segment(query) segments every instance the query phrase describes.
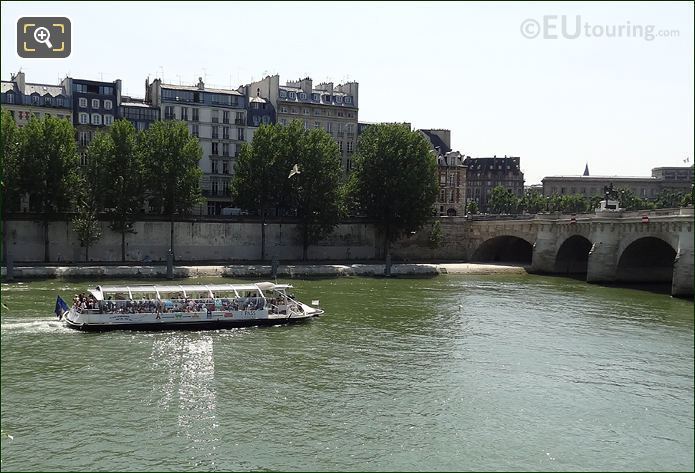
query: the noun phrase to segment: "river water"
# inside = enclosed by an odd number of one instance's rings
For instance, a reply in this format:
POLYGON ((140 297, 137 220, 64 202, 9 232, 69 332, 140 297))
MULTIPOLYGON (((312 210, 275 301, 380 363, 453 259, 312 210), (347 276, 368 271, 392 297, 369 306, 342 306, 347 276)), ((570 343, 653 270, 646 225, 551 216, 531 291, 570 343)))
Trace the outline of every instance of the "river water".
MULTIPOLYGON (((67 297, 86 288, 86 283, 53 280, 2 284, 1 373, 2 470, 155 470, 159 471, 272 470, 694 470, 694 371, 693 302, 653 293, 591 285, 570 279, 524 275, 448 276, 425 279, 351 278, 291 281, 300 300, 320 299, 325 316, 294 326, 193 332, 115 332, 89 335, 62 327, 52 314, 57 292, 67 297)), ((222 282, 214 279, 194 279, 188 283, 222 282)))

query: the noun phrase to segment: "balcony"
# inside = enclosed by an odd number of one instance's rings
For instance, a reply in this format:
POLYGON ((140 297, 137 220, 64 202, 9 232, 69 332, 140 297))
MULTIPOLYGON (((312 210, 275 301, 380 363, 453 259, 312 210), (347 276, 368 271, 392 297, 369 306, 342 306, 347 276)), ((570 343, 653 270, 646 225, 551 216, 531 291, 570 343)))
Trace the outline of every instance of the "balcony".
POLYGON ((219 117, 212 117, 211 120, 212 123, 219 123, 219 117))
POLYGON ((219 139, 219 134, 217 133, 212 133, 212 134, 211 138, 214 139, 219 139))
POLYGON ((245 124, 245 123, 244 119, 238 118, 236 118, 234 122, 235 125, 241 125, 245 124))

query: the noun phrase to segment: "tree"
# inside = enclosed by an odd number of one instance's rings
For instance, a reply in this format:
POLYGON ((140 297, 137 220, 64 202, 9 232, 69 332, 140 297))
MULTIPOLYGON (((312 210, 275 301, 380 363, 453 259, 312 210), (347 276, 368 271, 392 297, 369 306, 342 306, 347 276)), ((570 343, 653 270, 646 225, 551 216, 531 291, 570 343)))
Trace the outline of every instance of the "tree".
POLYGON ((530 189, 526 191, 519 204, 520 210, 524 211, 531 214, 535 214, 541 212, 545 210, 547 206, 547 200, 538 190, 530 189))
POLYGON ((668 189, 663 189, 657 196, 655 200, 656 208, 674 208, 680 206, 686 194, 682 192, 679 192, 668 189))
POLYGON ((626 188, 622 188, 617 191, 618 195, 618 199, 620 203, 620 207, 628 211, 633 210, 643 210, 656 208, 655 207, 654 203, 648 201, 640 198, 631 190, 626 188))
POLYGON ((479 207, 476 201, 470 201, 466 207, 467 213, 472 214, 477 214, 479 211, 479 207))
MULTIPOLYGON (((235 165, 233 178, 230 186, 233 201, 239 206, 246 209, 255 209, 259 211, 261 218, 261 260, 265 260, 265 224, 267 212, 276 202, 276 184, 279 174, 276 168, 277 155, 280 144, 279 136, 281 131, 279 124, 261 125, 255 133, 251 144, 244 144, 235 165)), ((286 173, 283 181, 287 180, 286 173)), ((285 172, 290 172, 288 167, 285 172)))
POLYGON ((118 120, 109 129, 108 133, 109 145, 104 156, 104 171, 102 175, 105 181, 103 188, 105 205, 111 220, 111 228, 121 233, 121 261, 125 262, 125 233, 134 233, 133 225, 136 215, 141 212, 144 202, 144 169, 141 137, 131 123, 126 120, 118 120))
POLYGON ((491 210, 495 213, 505 213, 510 214, 516 212, 519 205, 519 200, 512 192, 512 191, 500 185, 499 185, 492 189, 489 205, 491 210))
POLYGON ((341 164, 339 148, 334 139, 325 131, 321 129, 314 129, 307 131, 299 128, 302 135, 300 152, 298 158, 298 165, 300 173, 289 179, 293 186, 297 215, 301 221, 303 249, 303 260, 307 259, 308 246, 320 240, 334 230, 340 216, 340 196, 341 164))
POLYGON ((443 240, 443 232, 441 226, 440 220, 435 220, 432 225, 428 240, 428 244, 430 248, 434 249, 438 248, 441 244, 443 240))
POLYGON ((142 155, 145 184, 145 190, 149 192, 151 206, 170 218, 170 252, 174 252, 174 214, 188 214, 194 206, 202 202, 200 187, 202 172, 198 165, 202 152, 198 140, 190 135, 187 125, 179 121, 154 122, 142 135, 142 155))
POLYGON ((64 212, 71 209, 75 192, 79 185, 79 160, 76 147, 74 127, 68 120, 45 116, 39 119, 32 117, 27 125, 22 128, 19 134, 19 160, 20 190, 30 194, 30 210, 42 213, 44 232, 44 258, 46 262, 50 261, 48 223, 51 216, 58 212, 64 212))
POLYGON ((398 124, 379 124, 368 127, 359 139, 350 186, 364 212, 376 222, 384 237, 384 254, 389 259, 391 243, 404 233, 418 230, 430 219, 432 206, 438 194, 438 185, 436 175, 437 165, 435 156, 430 151, 430 145, 422 135, 398 124))
POLYGON ((2 114, 1 123, 2 133, 1 137, 2 143, 2 161, 0 167, 0 178, 2 215, 3 253, 3 260, 7 259, 7 232, 8 214, 10 210, 15 210, 20 200, 18 166, 19 131, 13 118, 9 111, 3 109, 2 114))
POLYGON ((75 231, 82 246, 85 247, 85 261, 89 261, 89 249, 91 245, 101 237, 101 227, 97 217, 97 213, 92 201, 91 205, 88 199, 83 199, 77 205, 77 212, 72 222, 74 231, 75 231))

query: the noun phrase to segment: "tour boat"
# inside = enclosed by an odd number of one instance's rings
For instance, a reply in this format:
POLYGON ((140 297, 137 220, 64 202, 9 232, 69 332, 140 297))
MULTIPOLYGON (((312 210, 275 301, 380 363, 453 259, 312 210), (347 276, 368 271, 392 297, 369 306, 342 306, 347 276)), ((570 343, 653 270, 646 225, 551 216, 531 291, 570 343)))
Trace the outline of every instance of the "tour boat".
MULTIPOLYGON (((64 320, 69 327, 89 331, 101 331, 117 329, 144 330, 171 329, 202 329, 284 324, 302 321, 321 315, 325 311, 300 302, 287 292, 292 285, 263 282, 254 284, 181 285, 98 286, 84 294, 76 295, 70 308, 59 296, 56 305, 56 315, 64 320)), ((311 305, 318 306, 320 301, 314 300, 311 305)))

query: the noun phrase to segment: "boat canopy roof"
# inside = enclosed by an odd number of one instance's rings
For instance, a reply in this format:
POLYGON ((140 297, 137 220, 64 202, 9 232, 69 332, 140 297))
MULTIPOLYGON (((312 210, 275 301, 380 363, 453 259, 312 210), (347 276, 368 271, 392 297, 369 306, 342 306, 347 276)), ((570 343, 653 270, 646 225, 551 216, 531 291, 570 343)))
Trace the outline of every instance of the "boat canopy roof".
POLYGON ((269 282, 264 282, 255 284, 219 284, 197 285, 147 285, 125 286, 98 286, 94 289, 88 291, 98 300, 104 300, 105 297, 112 294, 128 294, 129 298, 133 299, 135 294, 156 294, 158 299, 162 293, 182 293, 185 297, 202 293, 207 293, 208 297, 213 293, 218 292, 234 292, 238 295, 239 291, 255 291, 274 290, 284 290, 292 287, 291 285, 283 284, 276 284, 269 282))

